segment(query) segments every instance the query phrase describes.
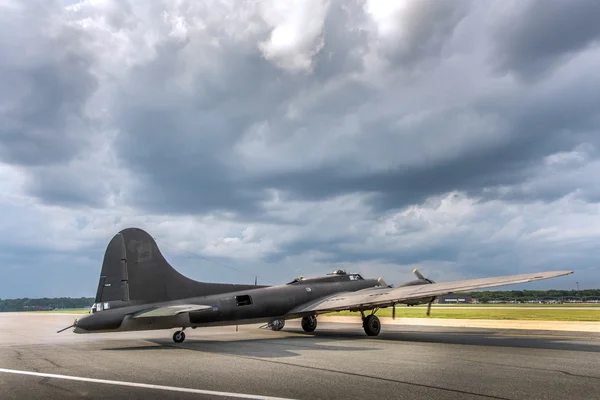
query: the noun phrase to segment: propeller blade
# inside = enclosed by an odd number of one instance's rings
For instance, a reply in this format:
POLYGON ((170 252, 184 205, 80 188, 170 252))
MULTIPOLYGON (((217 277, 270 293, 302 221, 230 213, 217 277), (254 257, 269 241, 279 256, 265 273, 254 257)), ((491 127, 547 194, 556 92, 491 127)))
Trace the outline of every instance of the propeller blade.
POLYGON ((396 303, 393 304, 393 309, 392 316, 393 320, 395 320, 396 314, 396 303))
POLYGON ((413 271, 413 272, 417 277, 418 279, 427 281, 427 282, 431 283, 435 283, 435 282, 423 276, 418 269, 415 268, 413 271))
POLYGON ((380 277, 378 279, 378 284, 381 286, 390 286, 382 279, 384 278, 380 277))
POLYGON ((428 303, 426 315, 429 316, 431 311, 431 308, 433 301, 436 299, 434 298, 429 302, 428 303))
POLYGON ((413 272, 417 277, 419 279, 423 280, 427 280, 420 272, 416 267, 413 271, 413 272))

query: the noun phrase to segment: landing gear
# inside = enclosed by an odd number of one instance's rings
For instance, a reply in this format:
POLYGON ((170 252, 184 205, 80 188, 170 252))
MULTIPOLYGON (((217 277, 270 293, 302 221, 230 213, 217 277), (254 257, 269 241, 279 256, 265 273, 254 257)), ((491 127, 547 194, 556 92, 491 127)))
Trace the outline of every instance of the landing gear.
POLYGON ((381 324, 379 319, 376 315, 372 314, 365 317, 363 319, 363 326, 365 333, 369 336, 377 336, 380 332, 381 328, 381 324))
POLYGON ((173 335, 173 341, 176 343, 182 343, 185 339, 185 334, 182 329, 182 331, 176 331, 173 335))
POLYGON ((304 331, 308 333, 313 333, 317 326, 317 320, 316 316, 312 315, 311 316, 307 316, 303 317, 301 321, 301 325, 304 331))
POLYGON ((271 322, 268 326, 274 331, 278 331, 282 330, 285 325, 285 320, 283 319, 279 319, 271 322))

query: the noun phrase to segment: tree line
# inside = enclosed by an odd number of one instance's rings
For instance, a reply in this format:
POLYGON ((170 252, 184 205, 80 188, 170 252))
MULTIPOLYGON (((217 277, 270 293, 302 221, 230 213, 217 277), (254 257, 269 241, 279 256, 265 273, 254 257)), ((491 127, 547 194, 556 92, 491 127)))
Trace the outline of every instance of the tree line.
POLYGON ((585 290, 523 290, 501 291, 485 291, 468 293, 472 298, 484 303, 486 302, 498 300, 513 300, 523 302, 550 299, 560 299, 564 300, 573 299, 588 299, 593 298, 600 299, 600 289, 587 289, 585 290))
MULTIPOLYGON (((513 300, 522 302, 549 299, 578 299, 595 298, 600 299, 600 289, 588 289, 584 290, 548 290, 544 291, 538 290, 489 291, 473 292, 465 293, 483 303, 496 300, 513 300)), ((0 312, 37 311, 60 309, 89 308, 94 303, 94 298, 88 297, 74 298, 63 297, 59 298, 30 298, 8 299, 0 299, 0 312)))
POLYGON ((30 298, 8 299, 0 299, 0 312, 23 311, 42 311, 58 309, 89 308, 94 303, 94 298, 88 298, 84 297, 78 298, 60 297, 62 298, 30 298))

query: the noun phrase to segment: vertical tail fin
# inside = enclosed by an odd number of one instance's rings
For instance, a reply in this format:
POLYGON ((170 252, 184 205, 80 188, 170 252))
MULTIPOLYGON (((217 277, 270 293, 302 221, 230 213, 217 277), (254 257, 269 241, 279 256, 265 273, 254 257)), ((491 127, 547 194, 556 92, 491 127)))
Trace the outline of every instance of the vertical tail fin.
POLYGON ((129 300, 128 272, 127 267, 127 260, 123 235, 119 233, 113 237, 106 249, 102 266, 101 274, 96 294, 95 303, 118 300, 125 301, 129 300))
POLYGON ((188 278, 178 272, 169 264, 161 253, 154 239, 146 232, 137 228, 127 228, 115 235, 109 243, 105 253, 95 303, 112 301, 159 302, 237 291, 260 287, 252 285, 220 284, 199 282, 188 278))

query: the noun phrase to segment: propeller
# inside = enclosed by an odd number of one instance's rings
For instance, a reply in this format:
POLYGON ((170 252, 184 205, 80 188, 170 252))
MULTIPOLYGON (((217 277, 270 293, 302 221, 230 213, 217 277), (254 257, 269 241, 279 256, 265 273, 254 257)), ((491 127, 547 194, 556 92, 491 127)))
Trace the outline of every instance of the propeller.
POLYGON ((76 325, 78 321, 78 319, 76 318, 73 323, 73 324, 58 331, 56 332, 59 333, 60 333, 68 329, 76 327, 76 325))
POLYGON ((393 309, 392 316, 393 320, 395 320, 396 314, 396 303, 393 304, 393 309))
POLYGON ((413 271, 413 272, 417 277, 418 279, 426 281, 429 283, 435 283, 434 281, 427 278, 423 275, 421 273, 416 267, 413 271))
POLYGON ((428 302, 426 315, 429 316, 430 314, 432 304, 435 299, 435 296, 433 299, 428 302))
MULTIPOLYGON (((436 282, 427 278, 417 269, 416 268, 412 271, 417 277, 419 279, 427 282, 432 284, 436 282)), ((431 308, 432 304, 436 298, 437 297, 434 297, 428 302, 427 307, 426 315, 429 316, 431 312, 431 308)))
POLYGON ((383 287, 393 287, 393 285, 388 285, 384 280, 382 277, 379 277, 377 281, 377 285, 383 287))

